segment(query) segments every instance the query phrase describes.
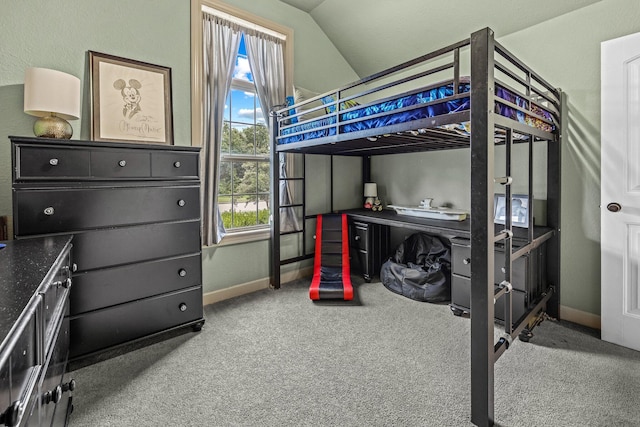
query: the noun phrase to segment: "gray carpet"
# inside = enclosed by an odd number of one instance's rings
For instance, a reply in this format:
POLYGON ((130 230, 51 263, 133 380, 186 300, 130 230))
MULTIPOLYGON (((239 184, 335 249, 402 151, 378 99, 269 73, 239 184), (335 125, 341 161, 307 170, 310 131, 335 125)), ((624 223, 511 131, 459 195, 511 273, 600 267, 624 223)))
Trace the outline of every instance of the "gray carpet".
MULTIPOLYGON (((71 372, 77 383, 70 426, 339 426, 470 426, 470 319, 451 315, 449 307, 412 301, 386 290, 379 282, 358 285, 358 304, 314 303, 308 299, 308 280, 284 285, 279 291, 267 290, 205 307, 206 324, 200 333, 189 333, 71 372)), ((593 332, 548 319, 537 328, 530 343, 516 341, 495 365, 495 417, 497 426, 640 426, 640 353, 600 341, 593 332)))

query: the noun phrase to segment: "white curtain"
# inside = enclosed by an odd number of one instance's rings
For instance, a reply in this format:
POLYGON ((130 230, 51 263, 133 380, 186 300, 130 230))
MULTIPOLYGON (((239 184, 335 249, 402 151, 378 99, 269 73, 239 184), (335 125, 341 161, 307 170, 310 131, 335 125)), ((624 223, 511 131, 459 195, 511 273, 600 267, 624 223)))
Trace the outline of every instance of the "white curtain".
MULTIPOLYGON (((286 98, 286 91, 284 61, 284 47, 282 39, 252 30, 245 30, 245 43, 248 59, 262 110, 267 126, 270 127, 269 112, 276 107, 282 106, 286 98)), ((287 179, 287 163, 285 154, 279 154, 279 166, 273 165, 271 167, 279 167, 280 178, 279 199, 279 206, 291 204, 292 200, 287 179)), ((292 207, 281 208, 280 217, 280 231, 291 231, 300 229, 297 217, 292 207)))
POLYGON ((204 73, 203 144, 202 191, 203 245, 207 246, 219 243, 224 236, 225 232, 218 206, 218 189, 220 162, 220 150, 222 134, 225 102, 229 92, 242 32, 241 28, 235 24, 218 17, 204 13, 203 17, 204 73))

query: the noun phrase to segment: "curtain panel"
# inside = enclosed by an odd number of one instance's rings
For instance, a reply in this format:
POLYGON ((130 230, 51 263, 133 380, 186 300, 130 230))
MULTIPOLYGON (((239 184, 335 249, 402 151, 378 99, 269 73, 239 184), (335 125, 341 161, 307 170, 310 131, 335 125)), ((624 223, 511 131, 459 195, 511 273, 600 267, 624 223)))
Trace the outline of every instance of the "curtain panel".
POLYGON ((219 243, 224 236, 225 232, 218 205, 218 190, 220 163, 220 155, 225 102, 229 92, 235 67, 237 54, 240 43, 242 32, 241 28, 236 24, 215 16, 203 13, 203 46, 204 80, 203 125, 202 204, 202 227, 203 245, 208 246, 219 243))

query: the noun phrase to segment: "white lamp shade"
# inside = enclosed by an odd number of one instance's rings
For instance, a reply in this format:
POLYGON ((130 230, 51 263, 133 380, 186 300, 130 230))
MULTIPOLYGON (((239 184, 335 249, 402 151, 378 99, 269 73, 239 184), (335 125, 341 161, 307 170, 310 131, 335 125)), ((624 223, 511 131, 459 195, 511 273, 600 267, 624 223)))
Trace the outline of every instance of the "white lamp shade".
POLYGON ((373 198, 377 197, 377 184, 375 183, 365 183, 364 186, 364 197, 373 197, 373 198))
POLYGON ((78 119, 80 116, 80 79, 72 75, 55 70, 40 68, 27 68, 25 73, 24 94, 24 112, 30 115, 41 117, 48 116, 53 112, 57 116, 66 120, 78 119))

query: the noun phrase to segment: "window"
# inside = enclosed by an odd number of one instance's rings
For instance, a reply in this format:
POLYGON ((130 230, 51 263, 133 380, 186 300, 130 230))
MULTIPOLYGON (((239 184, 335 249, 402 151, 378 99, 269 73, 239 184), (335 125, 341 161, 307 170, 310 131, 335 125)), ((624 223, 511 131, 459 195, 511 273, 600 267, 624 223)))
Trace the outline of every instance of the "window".
POLYGON ((227 231, 244 230, 267 226, 269 222, 270 170, 269 135, 264 116, 258 99, 247 59, 243 36, 236 60, 236 67, 230 92, 225 104, 225 114, 221 149, 220 176, 218 202, 224 226, 227 231))
POLYGON ((207 80, 205 65, 206 44, 211 43, 210 25, 203 25, 203 17, 214 16, 248 30, 266 34, 282 40, 284 67, 285 87, 293 88, 293 33, 291 29, 218 0, 191 0, 192 111, 192 146, 202 146, 203 216, 203 245, 237 243, 268 238, 269 234, 271 158, 268 124, 268 115, 261 107, 248 65, 247 54, 243 42, 237 53, 236 69, 229 95, 222 106, 222 99, 213 101, 224 111, 223 126, 211 131, 207 121, 210 116, 211 101, 204 92, 211 90, 213 80, 207 80), (212 132, 216 134, 214 147, 210 145, 212 132), (212 150, 221 154, 212 158, 212 150), (221 231, 220 225, 224 225, 225 231, 221 231))

